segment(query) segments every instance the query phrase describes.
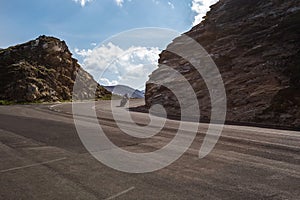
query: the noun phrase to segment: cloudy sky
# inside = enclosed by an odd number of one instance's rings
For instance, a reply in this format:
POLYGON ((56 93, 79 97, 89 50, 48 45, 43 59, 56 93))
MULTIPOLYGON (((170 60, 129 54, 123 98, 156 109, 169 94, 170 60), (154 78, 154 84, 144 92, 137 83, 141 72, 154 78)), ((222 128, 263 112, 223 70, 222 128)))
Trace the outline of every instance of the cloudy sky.
POLYGON ((0 48, 4 48, 33 39, 41 35, 47 35, 54 36, 66 41, 70 49, 83 67, 93 75, 96 80, 105 85, 123 84, 142 89, 149 75, 156 67, 159 52, 177 35, 188 30, 194 25, 198 24, 208 10, 210 5, 214 4, 218 0, 4 0, 0 2, 0 48), (156 28, 146 28, 148 27, 158 27, 156 28))

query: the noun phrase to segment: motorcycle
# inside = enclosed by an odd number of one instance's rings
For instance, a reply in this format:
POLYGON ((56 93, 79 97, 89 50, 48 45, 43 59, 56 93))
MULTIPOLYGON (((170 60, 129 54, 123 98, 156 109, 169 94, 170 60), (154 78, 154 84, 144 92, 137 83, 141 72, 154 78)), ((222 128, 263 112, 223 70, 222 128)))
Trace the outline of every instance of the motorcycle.
POLYGON ((129 99, 127 95, 125 95, 122 99, 120 103, 120 107, 124 107, 128 101, 128 99, 129 99))

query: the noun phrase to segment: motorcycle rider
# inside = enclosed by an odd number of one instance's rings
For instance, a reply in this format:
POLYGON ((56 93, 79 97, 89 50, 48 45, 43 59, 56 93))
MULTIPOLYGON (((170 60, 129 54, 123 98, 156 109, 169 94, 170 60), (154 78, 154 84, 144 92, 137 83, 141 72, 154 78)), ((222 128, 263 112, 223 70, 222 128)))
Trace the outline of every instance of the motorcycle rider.
POLYGON ((129 99, 129 98, 128 94, 125 94, 122 99, 120 103, 120 107, 124 107, 129 99))

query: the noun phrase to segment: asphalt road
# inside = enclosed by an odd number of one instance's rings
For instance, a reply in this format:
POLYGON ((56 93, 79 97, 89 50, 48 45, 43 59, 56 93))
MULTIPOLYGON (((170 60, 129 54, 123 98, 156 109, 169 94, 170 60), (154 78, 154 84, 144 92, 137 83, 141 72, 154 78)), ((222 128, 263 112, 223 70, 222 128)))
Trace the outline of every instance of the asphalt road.
MULTIPOLYGON (((161 200, 168 199, 262 199, 299 199, 300 195, 300 132, 237 126, 225 126, 220 139, 212 152, 203 159, 198 159, 198 153, 207 129, 208 124, 199 124, 199 130, 196 138, 186 153, 175 162, 167 167, 154 172, 138 174, 132 174, 118 171, 106 166, 94 158, 85 148, 78 136, 74 123, 71 103, 53 105, 26 105, 0 106, 0 199, 7 200, 24 199, 29 200, 40 199, 107 199, 157 199, 161 200)), ((78 104, 83 110, 88 109, 95 110, 102 128, 113 143, 125 150, 133 152, 149 152, 157 150, 171 141, 179 126, 179 121, 167 120, 164 129, 157 135, 149 139, 138 139, 125 134, 118 128, 113 118, 110 106, 110 101, 99 101, 94 108, 87 103, 78 104)), ((147 125, 150 121, 147 114, 131 112, 131 117, 140 125, 147 125)), ((86 122, 93 123, 90 116, 83 113, 81 119, 86 122)), ((131 106, 140 105, 142 101, 132 101, 131 106)), ((129 128, 134 129, 125 119, 123 123, 129 128)))

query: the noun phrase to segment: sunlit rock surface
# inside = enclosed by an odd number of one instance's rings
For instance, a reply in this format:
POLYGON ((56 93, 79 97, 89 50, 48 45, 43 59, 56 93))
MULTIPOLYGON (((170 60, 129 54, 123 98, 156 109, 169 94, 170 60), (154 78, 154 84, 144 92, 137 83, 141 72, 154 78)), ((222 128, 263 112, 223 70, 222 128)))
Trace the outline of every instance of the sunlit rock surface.
POLYGON ((79 99, 93 99, 111 95, 112 94, 98 84, 93 78, 93 77, 81 68, 76 59, 74 59, 65 42, 53 37, 40 36, 40 37, 27 43, 0 50, 0 100, 4 100, 18 102, 34 102, 36 101, 47 102, 67 100, 71 100, 73 88, 76 77, 81 88, 80 92, 77 93, 79 99), (79 71, 80 76, 77 75, 79 71))

